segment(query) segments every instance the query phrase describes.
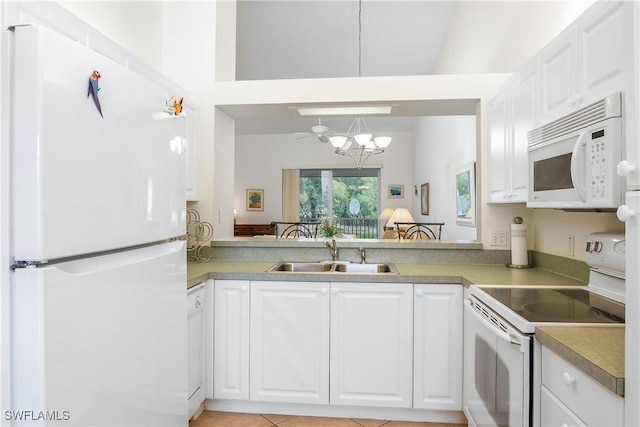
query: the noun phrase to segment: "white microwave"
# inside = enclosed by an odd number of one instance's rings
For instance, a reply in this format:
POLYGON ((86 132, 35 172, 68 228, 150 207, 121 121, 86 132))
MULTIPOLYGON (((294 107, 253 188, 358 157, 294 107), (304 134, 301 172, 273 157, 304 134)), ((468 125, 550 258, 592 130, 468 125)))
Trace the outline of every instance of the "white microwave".
POLYGON ((623 201, 623 179, 617 175, 616 168, 622 157, 624 149, 621 108, 621 93, 617 93, 528 133, 529 181, 529 189, 527 207, 540 208, 551 208, 571 210, 615 210, 623 201))

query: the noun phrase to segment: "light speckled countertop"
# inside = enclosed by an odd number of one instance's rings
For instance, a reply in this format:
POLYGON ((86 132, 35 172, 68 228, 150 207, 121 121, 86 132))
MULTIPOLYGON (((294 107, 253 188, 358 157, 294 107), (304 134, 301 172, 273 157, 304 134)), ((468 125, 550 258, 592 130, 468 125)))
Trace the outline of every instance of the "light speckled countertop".
MULTIPOLYGON (((613 392, 622 395, 624 391, 624 326, 601 328, 582 327, 537 327, 536 336, 541 342, 579 368, 613 392)), ((582 286, 584 282, 537 268, 525 269, 512 269, 500 264, 485 264, 481 265, 465 264, 441 264, 431 265, 404 263, 394 263, 400 274, 378 274, 374 276, 376 282, 443 283, 459 283, 465 286, 474 284, 509 285, 568 285, 582 286)), ((189 287, 207 279, 266 280, 322 281, 371 281, 372 274, 265 272, 277 262, 273 261, 239 261, 215 260, 205 263, 189 262, 187 269, 189 287)))
POLYGON ((625 328, 623 324, 615 326, 592 327, 584 326, 577 327, 547 326, 536 328, 535 336, 542 344, 585 373, 612 392, 624 397, 624 390, 625 328))
MULTIPOLYGON (((401 263, 394 263, 400 274, 375 274, 375 280, 381 282, 443 283, 460 283, 466 286, 473 284, 520 285, 574 285, 578 286, 586 284, 577 280, 540 269, 512 269, 500 264, 474 265, 432 265, 401 263)), ((323 273, 313 273, 265 272, 277 262, 273 261, 256 261, 255 262, 216 260, 205 263, 188 262, 188 285, 191 286, 210 277, 216 279, 263 280, 295 280, 318 281, 371 281, 371 274, 323 273)))

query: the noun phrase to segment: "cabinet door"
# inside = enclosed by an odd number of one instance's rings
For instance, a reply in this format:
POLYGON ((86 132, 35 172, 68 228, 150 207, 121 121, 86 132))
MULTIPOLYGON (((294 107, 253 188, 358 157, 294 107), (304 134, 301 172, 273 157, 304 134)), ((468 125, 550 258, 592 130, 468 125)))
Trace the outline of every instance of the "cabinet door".
POLYGON ((509 202, 526 202, 528 195, 528 151, 527 153, 528 142, 527 133, 535 127, 537 118, 537 95, 538 91, 537 78, 537 63, 533 63, 529 68, 519 73, 511 92, 511 117, 510 122, 511 128, 509 150, 509 163, 510 189, 509 202))
POLYGON ((507 195, 509 191, 509 182, 507 164, 508 149, 507 116, 507 93, 503 93, 492 102, 489 107, 489 168, 490 178, 489 191, 489 198, 491 202, 501 203, 507 201, 507 195))
POLYGON ((625 84, 624 78, 626 69, 632 72, 633 66, 632 29, 632 7, 631 2, 613 1, 606 2, 589 9, 578 28, 579 64, 579 76, 580 92, 585 98, 582 102, 586 105, 601 99, 613 93, 624 90, 625 84))
POLYGON ((542 125, 567 114, 574 109, 577 100, 576 95, 578 90, 577 83, 577 56, 576 37, 577 32, 574 27, 571 31, 563 32, 542 51, 540 55, 541 101, 541 111, 542 125))
POLYGON ((413 408, 458 411, 462 410, 463 328, 462 300, 463 290, 461 285, 448 284, 436 285, 416 284, 414 288, 415 293, 414 300, 414 399, 413 408))
POLYGON ((250 399, 256 401, 299 403, 329 403, 329 283, 315 282, 270 282, 254 281, 251 286, 250 399))
POLYGON ((413 284, 371 283, 331 283, 331 327, 330 404, 387 407, 411 407, 412 403, 413 309, 413 284))
POLYGON ((249 399, 249 291, 250 281, 237 280, 215 280, 214 313, 214 399, 249 399))

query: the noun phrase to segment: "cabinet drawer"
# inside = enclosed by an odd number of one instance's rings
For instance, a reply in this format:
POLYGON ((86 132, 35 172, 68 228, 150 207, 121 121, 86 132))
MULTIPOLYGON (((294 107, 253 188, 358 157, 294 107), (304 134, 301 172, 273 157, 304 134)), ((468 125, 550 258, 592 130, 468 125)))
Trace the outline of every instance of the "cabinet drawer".
POLYGON ((540 421, 542 426, 553 426, 582 427, 586 425, 583 422, 556 398, 546 387, 542 386, 541 391, 541 400, 540 405, 541 414, 540 421))
POLYGON ((581 371, 545 347, 542 347, 542 384, 550 391, 570 410, 589 426, 600 426, 623 425, 624 413, 624 399, 611 393, 581 371))
POLYGON ((188 290, 187 295, 187 312, 189 316, 203 308, 204 300, 204 281, 194 286, 188 290))

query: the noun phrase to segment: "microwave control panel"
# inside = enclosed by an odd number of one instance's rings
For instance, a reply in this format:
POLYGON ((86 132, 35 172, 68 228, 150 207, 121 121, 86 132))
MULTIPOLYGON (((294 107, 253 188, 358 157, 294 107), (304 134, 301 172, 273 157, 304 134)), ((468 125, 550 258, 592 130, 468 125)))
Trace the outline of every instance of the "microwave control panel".
POLYGON ((587 177, 588 199, 593 200, 604 199, 612 189, 607 189, 607 183, 610 178, 609 174, 612 174, 612 166, 613 161, 606 135, 606 129, 600 129, 600 130, 589 132, 587 144, 587 167, 588 175, 587 177))

